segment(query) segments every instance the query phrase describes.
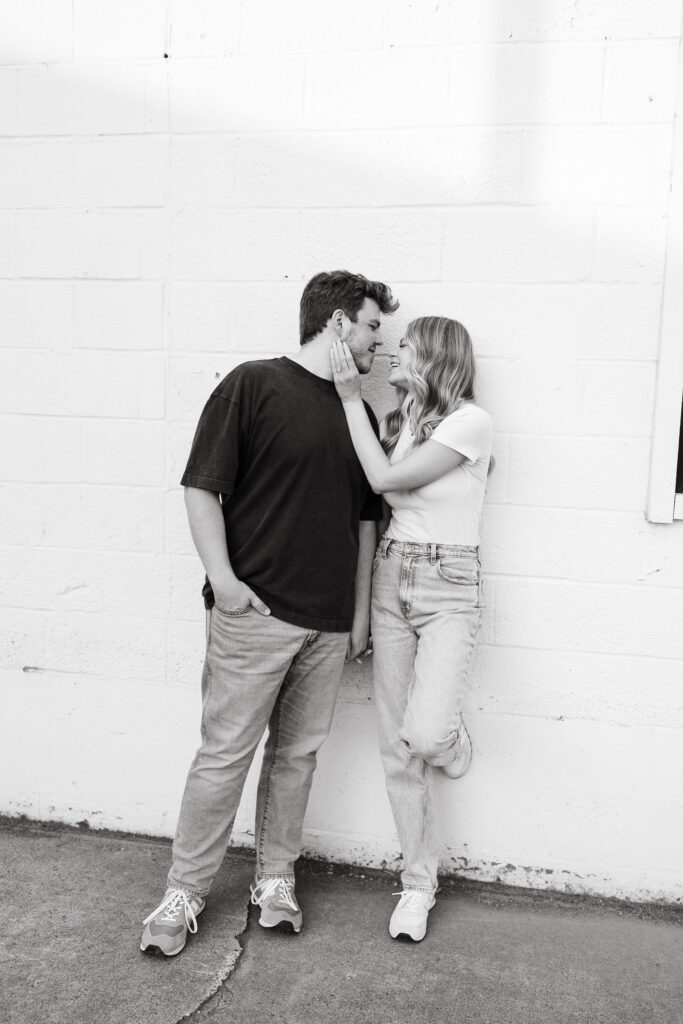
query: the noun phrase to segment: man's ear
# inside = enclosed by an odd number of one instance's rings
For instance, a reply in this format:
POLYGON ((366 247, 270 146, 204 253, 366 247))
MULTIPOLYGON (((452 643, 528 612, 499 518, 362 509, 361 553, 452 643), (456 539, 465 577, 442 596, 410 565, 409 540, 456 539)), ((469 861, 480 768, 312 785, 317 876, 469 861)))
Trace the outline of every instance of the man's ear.
POLYGON ((342 309, 338 309, 333 312, 332 317, 333 326, 336 334, 340 339, 342 335, 343 325, 343 317, 344 315, 342 309))

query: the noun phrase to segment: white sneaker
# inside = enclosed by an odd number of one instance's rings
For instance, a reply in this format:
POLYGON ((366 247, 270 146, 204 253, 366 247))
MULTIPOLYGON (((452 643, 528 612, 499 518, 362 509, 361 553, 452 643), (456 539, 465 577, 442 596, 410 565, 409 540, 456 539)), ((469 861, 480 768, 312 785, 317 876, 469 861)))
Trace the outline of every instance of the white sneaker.
POLYGON ((469 769, 472 758, 472 746, 469 734, 463 722, 461 721, 457 740, 455 746, 455 759, 448 764, 440 766, 442 772, 452 779, 456 779, 462 777, 469 769))
POLYGON ((389 925, 389 931, 392 938, 396 938, 400 935, 406 935, 414 941, 421 941, 426 934, 428 914, 430 909, 435 905, 434 893, 409 889, 392 895, 400 896, 400 900, 391 917, 389 925))

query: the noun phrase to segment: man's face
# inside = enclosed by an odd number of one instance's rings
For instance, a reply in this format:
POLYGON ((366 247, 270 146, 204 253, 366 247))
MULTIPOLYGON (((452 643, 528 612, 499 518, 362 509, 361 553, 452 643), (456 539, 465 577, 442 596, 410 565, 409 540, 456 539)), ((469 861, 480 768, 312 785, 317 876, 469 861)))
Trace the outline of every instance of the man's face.
POLYGON ((366 298, 358 311, 356 322, 351 321, 347 316, 343 315, 341 339, 348 345, 359 373, 366 374, 371 370, 376 348, 382 344, 379 334, 380 330, 380 310, 378 304, 372 299, 366 298))

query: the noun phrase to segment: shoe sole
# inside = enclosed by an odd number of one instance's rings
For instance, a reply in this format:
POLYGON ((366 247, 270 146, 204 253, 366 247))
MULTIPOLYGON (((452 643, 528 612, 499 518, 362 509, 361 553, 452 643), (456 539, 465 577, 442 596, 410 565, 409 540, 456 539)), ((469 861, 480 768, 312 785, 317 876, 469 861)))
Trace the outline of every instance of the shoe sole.
POLYGON ((182 952, 186 945, 188 939, 186 939, 182 946, 175 950, 170 952, 165 952, 158 944, 151 943, 146 946, 140 944, 140 950, 145 953, 153 954, 154 955, 158 953, 166 957, 172 957, 177 955, 182 952))
MULTIPOLYGON (((416 943, 423 941, 427 932, 427 925, 425 922, 425 928, 422 934, 417 936, 407 931, 393 931, 390 924, 388 931, 393 940, 401 937, 409 939, 416 943)), ((432 900, 432 902, 428 908, 428 913, 436 904, 436 900, 432 900)))
POLYGON ((289 931, 290 929, 297 935, 300 931, 302 926, 296 927, 291 919, 287 918, 281 918, 280 920, 272 922, 267 922, 260 916, 259 921, 260 926, 269 929, 280 928, 289 931))
MULTIPOLYGON (((157 943, 151 942, 146 945, 140 944, 140 951, 147 953, 153 953, 156 951, 167 957, 172 957, 178 955, 185 948, 187 941, 187 933, 185 939, 185 940, 179 948, 170 952, 167 952, 160 946, 157 943)), ((195 912, 195 918, 197 918, 202 912, 206 905, 206 902, 199 910, 195 912)))
POLYGON ((398 938, 408 939, 415 943, 423 941, 426 935, 426 930, 421 936, 417 937, 408 932, 402 931, 394 933, 390 930, 390 936, 394 939, 400 939, 398 938))

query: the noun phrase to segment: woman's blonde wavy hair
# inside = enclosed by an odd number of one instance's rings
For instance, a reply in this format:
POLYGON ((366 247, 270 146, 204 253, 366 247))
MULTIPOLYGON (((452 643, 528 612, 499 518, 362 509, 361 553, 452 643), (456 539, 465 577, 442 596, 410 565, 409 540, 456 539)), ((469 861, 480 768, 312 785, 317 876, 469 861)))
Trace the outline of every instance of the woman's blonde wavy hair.
POLYGON ((462 324, 450 318, 434 316, 416 318, 408 324, 404 340, 413 355, 405 372, 411 383, 411 391, 398 387, 399 405, 386 416, 385 438, 382 443, 387 455, 393 452, 404 424, 408 422, 416 446, 427 440, 439 422, 459 408, 463 402, 474 400, 475 365, 470 335, 462 324))

